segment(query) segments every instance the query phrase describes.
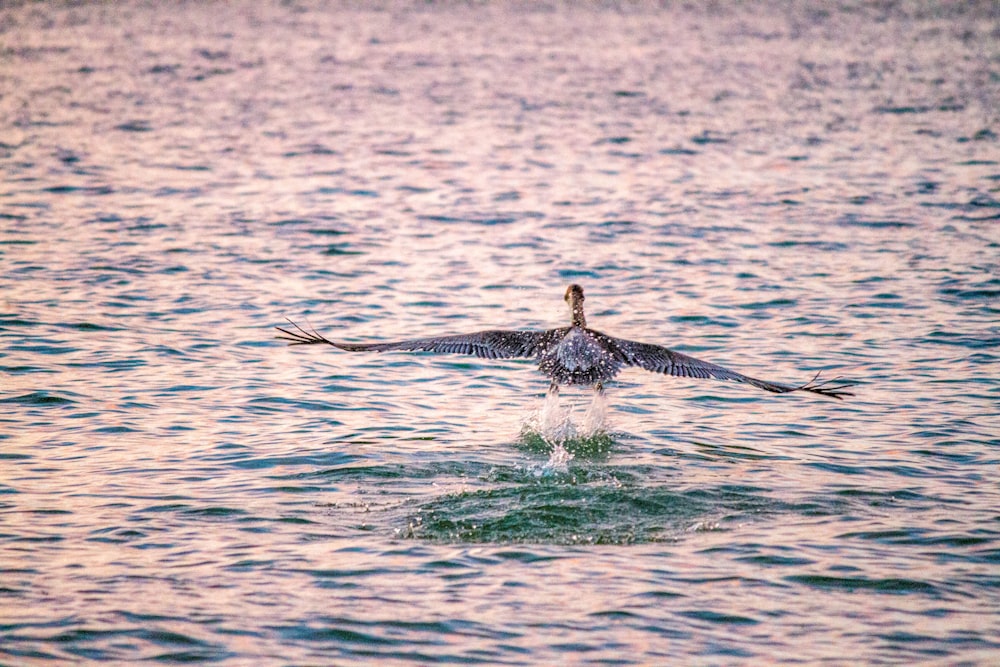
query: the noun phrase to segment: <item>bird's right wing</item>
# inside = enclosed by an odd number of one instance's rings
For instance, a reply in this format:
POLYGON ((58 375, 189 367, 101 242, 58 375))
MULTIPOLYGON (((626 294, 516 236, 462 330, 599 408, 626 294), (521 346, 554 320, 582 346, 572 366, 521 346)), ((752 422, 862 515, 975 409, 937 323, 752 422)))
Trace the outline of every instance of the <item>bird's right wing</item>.
POLYGON ((773 393, 785 393, 803 391, 839 399, 855 395, 846 390, 858 383, 852 381, 834 380, 817 381, 818 375, 808 382, 800 385, 790 385, 757 379, 712 363, 683 354, 658 345, 615 338, 607 337, 615 349, 615 354, 623 364, 639 367, 654 372, 681 377, 729 380, 748 384, 773 393))
POLYGON ((327 344, 342 350, 351 351, 387 351, 402 350, 447 353, 469 354, 482 358, 532 358, 537 356, 539 347, 545 336, 545 332, 506 330, 489 330, 472 333, 438 337, 431 337, 381 343, 340 343, 329 340, 314 330, 307 331, 289 320, 294 329, 276 328, 283 333, 277 338, 290 341, 291 345, 327 344))

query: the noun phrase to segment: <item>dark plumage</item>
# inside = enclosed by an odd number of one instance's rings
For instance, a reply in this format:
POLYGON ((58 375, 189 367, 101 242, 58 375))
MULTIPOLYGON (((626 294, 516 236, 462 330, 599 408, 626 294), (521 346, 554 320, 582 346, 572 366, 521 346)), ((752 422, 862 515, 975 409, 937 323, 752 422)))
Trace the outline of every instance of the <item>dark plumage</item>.
POLYGON ((657 373, 682 377, 730 380, 747 384, 775 393, 803 391, 839 399, 854 394, 846 390, 858 383, 838 380, 818 381, 818 375, 803 385, 789 385, 757 379, 658 345, 616 338, 587 327, 583 307, 584 297, 582 287, 574 284, 568 287, 565 297, 572 311, 571 326, 542 331, 490 330, 473 333, 381 343, 340 343, 331 341, 314 331, 308 332, 289 320, 294 329, 276 328, 283 333, 278 338, 291 341, 291 345, 327 344, 346 351, 386 351, 401 350, 469 354, 484 358, 532 358, 537 360, 539 369, 551 378, 551 391, 557 391, 560 384, 593 385, 598 392, 603 391, 603 383, 615 377, 623 367, 633 366, 657 373))

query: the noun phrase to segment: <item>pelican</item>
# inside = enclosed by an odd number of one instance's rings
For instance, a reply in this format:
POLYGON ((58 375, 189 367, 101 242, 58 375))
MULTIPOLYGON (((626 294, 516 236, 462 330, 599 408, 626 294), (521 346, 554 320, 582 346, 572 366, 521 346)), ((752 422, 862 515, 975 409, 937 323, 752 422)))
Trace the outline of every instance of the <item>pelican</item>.
POLYGON ((288 319, 291 328, 276 327, 282 334, 276 338, 290 341, 291 345, 327 344, 344 351, 427 351, 441 353, 471 354, 481 358, 528 358, 536 360, 540 371, 550 378, 549 394, 558 394, 560 385, 591 385, 595 391, 595 398, 604 393, 604 384, 612 379, 625 367, 638 367, 652 372, 681 377, 728 380, 747 384, 776 394, 807 392, 837 399, 855 395, 847 390, 858 383, 836 379, 820 381, 818 374, 804 384, 792 385, 762 380, 653 344, 617 338, 588 327, 583 306, 585 298, 581 285, 573 284, 567 288, 564 298, 571 310, 571 322, 569 326, 542 331, 524 330, 489 330, 472 333, 377 343, 342 343, 331 341, 314 330, 308 331, 288 319))

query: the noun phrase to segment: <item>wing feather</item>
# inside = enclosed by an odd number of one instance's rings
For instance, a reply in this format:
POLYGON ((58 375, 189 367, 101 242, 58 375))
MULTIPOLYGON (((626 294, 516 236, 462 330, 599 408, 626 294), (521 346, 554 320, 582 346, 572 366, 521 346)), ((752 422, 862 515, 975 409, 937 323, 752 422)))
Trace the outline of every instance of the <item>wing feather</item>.
POLYGON ((608 337, 609 341, 613 344, 617 358, 625 365, 634 366, 653 372, 680 377, 728 380, 747 384, 774 393, 786 393, 798 391, 804 391, 839 399, 855 394, 845 390, 857 384, 856 382, 832 380, 818 381, 818 374, 810 381, 801 385, 790 385, 754 378, 718 365, 683 354, 658 345, 608 337))
POLYGON ((388 351, 401 350, 474 355, 481 358, 495 359, 502 358, 532 358, 537 356, 539 345, 545 336, 544 332, 508 330, 489 330, 472 333, 438 337, 432 337, 380 343, 343 343, 331 341, 314 330, 307 331, 289 320, 292 329, 276 327, 282 334, 277 338, 290 341, 290 345, 327 344, 345 351, 388 351))

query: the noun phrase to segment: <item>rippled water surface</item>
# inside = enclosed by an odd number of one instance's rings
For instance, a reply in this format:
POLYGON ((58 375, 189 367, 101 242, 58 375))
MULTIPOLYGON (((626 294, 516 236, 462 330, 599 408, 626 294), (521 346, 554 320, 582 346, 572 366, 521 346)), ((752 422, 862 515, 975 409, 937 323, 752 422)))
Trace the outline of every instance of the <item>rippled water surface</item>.
POLYGON ((0 663, 216 661, 224 664, 467 663, 514 664, 996 663, 1000 658, 1000 383, 997 363, 1000 236, 1000 23, 993 3, 922 3, 626 6, 390 5, 379 10, 330 3, 13 3, 0 14, 0 663), (565 388, 558 407, 578 434, 562 442, 544 427, 546 379, 527 362, 402 353, 352 354, 321 347, 287 347, 272 337, 286 316, 338 340, 366 341, 501 328, 550 328, 567 322, 562 292, 571 281, 585 286, 590 325, 616 335, 665 345, 766 379, 802 383, 818 372, 862 381, 853 400, 769 394, 747 386, 626 371, 610 386, 603 430, 582 429, 590 392, 565 388))

